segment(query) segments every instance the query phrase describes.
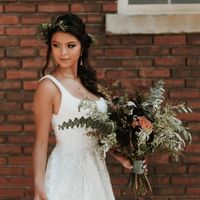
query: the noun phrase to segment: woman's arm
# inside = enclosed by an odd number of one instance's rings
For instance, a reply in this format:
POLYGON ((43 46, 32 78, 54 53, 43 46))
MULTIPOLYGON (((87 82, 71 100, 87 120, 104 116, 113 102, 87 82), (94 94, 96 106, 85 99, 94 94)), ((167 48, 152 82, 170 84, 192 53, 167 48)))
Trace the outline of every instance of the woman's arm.
POLYGON ((34 182, 35 196, 34 200, 47 200, 46 195, 44 189, 44 177, 46 165, 47 157, 48 145, 48 141, 50 125, 53 109, 53 97, 52 93, 51 86, 49 83, 49 80, 43 80, 43 81, 39 83, 38 87, 36 90, 34 98, 33 105, 35 124, 35 137, 33 153, 33 164, 34 182))
POLYGON ((133 167, 133 166, 130 160, 123 156, 119 155, 118 156, 112 148, 109 152, 111 156, 112 155, 117 161, 119 161, 123 166, 124 167, 128 169, 132 169, 133 167))
MULTIPOLYGON (((114 152, 116 151, 112 149, 109 151, 110 155, 111 155, 118 161, 123 165, 123 167, 127 168, 128 169, 133 169, 133 164, 130 159, 129 159, 124 156, 118 155, 114 152)), ((146 161, 145 158, 142 163, 142 168, 143 168, 145 173, 147 174, 148 172, 146 161)))

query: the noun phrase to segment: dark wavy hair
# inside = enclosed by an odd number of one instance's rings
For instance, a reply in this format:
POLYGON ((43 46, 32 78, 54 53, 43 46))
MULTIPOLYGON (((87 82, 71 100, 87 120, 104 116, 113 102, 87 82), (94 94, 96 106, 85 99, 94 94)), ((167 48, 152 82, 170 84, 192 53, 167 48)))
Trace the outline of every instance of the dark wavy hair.
POLYGON ((67 14, 58 17, 52 27, 46 29, 45 37, 43 38, 48 46, 46 59, 46 63, 42 71, 43 76, 45 75, 45 71, 46 69, 49 65, 52 53, 51 45, 51 41, 53 34, 60 31, 69 33, 76 37, 80 42, 81 44, 82 50, 82 54, 78 60, 78 64, 77 73, 80 78, 83 85, 91 92, 98 96, 103 96, 98 92, 97 87, 97 82, 96 70, 93 69, 90 65, 88 61, 88 51, 93 41, 90 35, 89 36, 85 29, 85 25, 82 20, 78 15, 70 13, 67 14), (60 26, 55 24, 59 24, 59 22, 62 22, 63 27, 67 27, 64 31, 60 26), (81 64, 81 60, 82 58, 82 62, 81 64))

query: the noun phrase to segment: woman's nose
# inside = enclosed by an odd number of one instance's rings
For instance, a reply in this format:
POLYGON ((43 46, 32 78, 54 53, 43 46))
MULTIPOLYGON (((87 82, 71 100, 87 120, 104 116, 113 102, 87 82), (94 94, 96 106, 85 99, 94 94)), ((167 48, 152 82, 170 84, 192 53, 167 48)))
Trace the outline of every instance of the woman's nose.
POLYGON ((61 47, 61 54, 62 56, 66 56, 68 53, 67 48, 63 47, 62 49, 61 47))

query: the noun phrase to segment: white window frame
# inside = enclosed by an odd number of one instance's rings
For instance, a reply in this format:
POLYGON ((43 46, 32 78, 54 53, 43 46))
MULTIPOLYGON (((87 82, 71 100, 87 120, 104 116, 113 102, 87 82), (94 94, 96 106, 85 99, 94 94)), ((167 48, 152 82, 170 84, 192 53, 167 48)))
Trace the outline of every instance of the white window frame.
POLYGON ((130 15, 151 14, 188 14, 200 13, 200 3, 184 4, 142 4, 133 5, 128 4, 128 0, 118 0, 118 14, 130 15))
POLYGON ((132 5, 128 4, 128 0, 118 0, 117 14, 106 14, 106 30, 108 34, 151 34, 182 33, 200 33, 200 4, 154 4, 132 5))

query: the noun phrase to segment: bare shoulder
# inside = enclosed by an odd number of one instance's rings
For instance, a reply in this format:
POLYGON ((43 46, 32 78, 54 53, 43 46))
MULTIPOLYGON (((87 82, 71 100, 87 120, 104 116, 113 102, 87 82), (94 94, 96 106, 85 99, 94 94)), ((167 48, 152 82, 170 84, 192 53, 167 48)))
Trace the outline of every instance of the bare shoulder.
POLYGON ((46 78, 42 80, 38 83, 36 90, 36 94, 37 92, 41 93, 40 92, 47 95, 49 94, 53 94, 57 89, 57 88, 54 83, 50 80, 46 78))
POLYGON ((57 88, 54 83, 50 80, 46 78, 42 80, 38 83, 35 93, 34 98, 35 99, 53 99, 53 98, 57 93, 57 88))

